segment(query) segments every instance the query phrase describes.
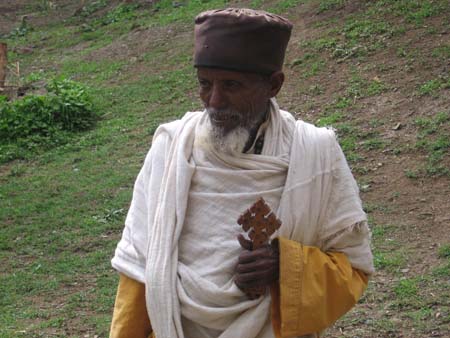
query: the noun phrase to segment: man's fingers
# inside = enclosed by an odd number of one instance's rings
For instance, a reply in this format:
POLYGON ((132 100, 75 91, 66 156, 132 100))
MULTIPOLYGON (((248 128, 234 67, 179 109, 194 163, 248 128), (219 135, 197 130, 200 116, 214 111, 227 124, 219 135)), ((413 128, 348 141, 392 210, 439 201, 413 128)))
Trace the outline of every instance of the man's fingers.
POLYGON ((269 246, 265 246, 252 251, 245 251, 240 254, 238 260, 239 264, 244 264, 263 259, 268 258, 272 258, 273 256, 273 251, 269 246))
POLYGON ((273 259, 261 259, 263 260, 258 260, 247 263, 239 263, 236 268, 236 272, 239 273, 244 273, 256 271, 264 271, 269 270, 273 268, 277 262, 273 259))
POLYGON ((244 248, 246 250, 252 250, 252 242, 249 240, 245 239, 245 237, 241 234, 239 234, 237 238, 242 248, 244 248))
POLYGON ((263 286, 267 286, 273 283, 277 278, 277 274, 273 271, 258 271, 254 272, 239 274, 235 275, 235 282, 238 287, 242 289, 250 288, 254 287, 263 286))
POLYGON ((251 273, 245 274, 240 274, 235 277, 235 282, 238 287, 242 289, 259 286, 268 284, 267 279, 265 275, 259 272, 255 272, 251 273))

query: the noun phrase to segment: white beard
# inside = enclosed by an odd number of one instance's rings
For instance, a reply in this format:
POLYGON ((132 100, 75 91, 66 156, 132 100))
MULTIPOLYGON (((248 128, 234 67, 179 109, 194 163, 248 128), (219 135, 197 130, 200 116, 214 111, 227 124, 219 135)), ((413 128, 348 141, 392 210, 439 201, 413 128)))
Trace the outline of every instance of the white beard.
POLYGON ((198 147, 208 151, 214 150, 218 152, 230 155, 238 153, 242 153, 248 140, 249 140, 250 134, 246 128, 238 126, 225 135, 222 129, 213 125, 208 115, 205 120, 198 125, 195 138, 194 147, 198 147))

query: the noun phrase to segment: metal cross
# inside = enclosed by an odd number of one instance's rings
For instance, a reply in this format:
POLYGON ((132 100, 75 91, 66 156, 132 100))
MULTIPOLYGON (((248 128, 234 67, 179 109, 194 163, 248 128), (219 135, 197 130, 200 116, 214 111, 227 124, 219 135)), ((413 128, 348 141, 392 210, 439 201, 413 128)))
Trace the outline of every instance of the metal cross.
POLYGON ((241 215, 237 221, 238 224, 242 226, 243 230, 248 233, 249 238, 252 240, 252 250, 258 249, 265 244, 269 243, 270 236, 281 226, 281 221, 277 219, 273 212, 262 197, 261 197, 248 209, 241 215))
MULTIPOLYGON (((248 233, 248 237, 252 240, 252 250, 258 249, 264 245, 269 243, 270 237, 281 225, 281 221, 277 219, 275 215, 262 197, 241 215, 237 221, 238 224, 242 226, 243 230, 248 233)), ((265 294, 266 290, 265 286, 255 287, 244 290, 251 300, 265 294)))

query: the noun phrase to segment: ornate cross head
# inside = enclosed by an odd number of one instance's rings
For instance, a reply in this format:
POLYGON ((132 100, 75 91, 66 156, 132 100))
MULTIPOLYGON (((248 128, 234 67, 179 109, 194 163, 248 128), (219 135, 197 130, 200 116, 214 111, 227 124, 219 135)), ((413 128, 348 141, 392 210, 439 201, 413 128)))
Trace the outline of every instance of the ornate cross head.
POLYGON ((270 237, 281 225, 281 221, 278 219, 262 197, 261 197, 248 209, 241 215, 237 221, 238 224, 242 226, 243 230, 248 233, 249 238, 253 241, 252 251, 269 242, 270 237))

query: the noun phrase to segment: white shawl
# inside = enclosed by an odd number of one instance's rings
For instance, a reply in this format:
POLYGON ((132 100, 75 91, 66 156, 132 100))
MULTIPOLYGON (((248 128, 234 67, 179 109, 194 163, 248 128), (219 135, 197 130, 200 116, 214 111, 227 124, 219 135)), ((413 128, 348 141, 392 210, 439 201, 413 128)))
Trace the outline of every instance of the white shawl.
MULTIPOLYGON (((228 293, 216 293, 204 279, 194 278, 191 270, 179 262, 179 239, 184 225, 192 178, 197 168, 192 156, 196 127, 205 117, 205 112, 187 113, 182 120, 161 126, 155 134, 153 145, 135 185, 135 189, 123 236, 112 262, 116 269, 146 284, 147 307, 157 338, 184 338, 181 304, 189 309, 189 317, 206 323, 210 320, 205 315, 211 312, 211 326, 222 332, 220 337, 242 337, 245 330, 251 338, 265 336, 264 329, 269 309, 270 297, 266 296, 254 301, 239 300, 239 292, 234 285, 229 285, 228 293), (216 300, 207 299, 201 295, 216 295, 216 300)), ((271 106, 270 124, 266 132, 262 155, 240 154, 233 156, 217 155, 224 166, 216 170, 219 175, 227 175, 227 170, 232 171, 238 167, 244 170, 252 169, 258 174, 257 166, 265 163, 284 172, 286 181, 277 205, 277 215, 283 223, 278 235, 327 250, 330 242, 336 235, 367 219, 362 209, 357 187, 332 130, 315 127, 301 121, 295 122, 291 115, 280 110, 273 99, 271 106)), ((373 271, 370 249, 367 241, 362 241, 356 251, 354 243, 335 243, 333 247, 347 253, 353 266, 369 273, 373 271), (352 248, 346 252, 347 246, 352 248)), ((249 189, 248 195, 256 193, 249 189)), ((243 210, 250 205, 241 205, 243 210)))

